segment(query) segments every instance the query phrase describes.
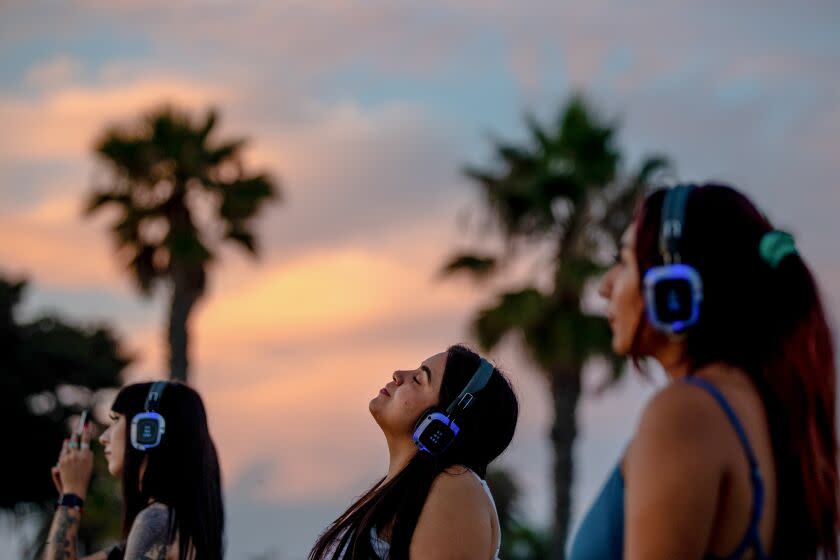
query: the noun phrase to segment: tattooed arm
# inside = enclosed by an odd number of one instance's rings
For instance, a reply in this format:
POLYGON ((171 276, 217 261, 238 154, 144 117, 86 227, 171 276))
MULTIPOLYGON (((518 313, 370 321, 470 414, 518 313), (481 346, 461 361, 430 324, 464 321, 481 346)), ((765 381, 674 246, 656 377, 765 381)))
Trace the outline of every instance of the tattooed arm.
MULTIPOLYGON (((136 517, 129 534, 124 556, 124 560, 166 560, 169 544, 169 529, 170 525, 169 508, 163 504, 155 503, 142 510, 136 517)), ((77 553, 77 537, 81 514, 81 509, 61 506, 56 511, 45 548, 44 560, 107 560, 108 552, 104 551, 79 559, 77 553)))
MULTIPOLYGON (((81 434, 74 432, 69 439, 64 440, 57 464, 52 470, 53 480, 60 494, 73 494, 84 500, 93 469, 93 456, 89 448, 90 442, 90 426, 86 424, 81 434)), ((82 512, 79 507, 59 506, 56 510, 45 547, 44 560, 79 560, 77 554, 77 535, 82 512)), ((105 558, 102 554, 87 558, 94 560, 101 560, 105 558)))
POLYGON ((102 551, 81 558, 77 557, 77 537, 81 514, 81 509, 64 506, 59 506, 55 513, 45 548, 44 560, 108 560, 108 551, 102 551))
POLYGON ((77 545, 76 547, 78 529, 81 517, 81 509, 64 506, 60 506, 56 510, 50 530, 45 549, 44 560, 77 560, 77 545))
POLYGON ((170 542, 170 510, 166 505, 159 503, 152 503, 138 514, 133 523, 127 540, 124 560, 165 560, 170 542))

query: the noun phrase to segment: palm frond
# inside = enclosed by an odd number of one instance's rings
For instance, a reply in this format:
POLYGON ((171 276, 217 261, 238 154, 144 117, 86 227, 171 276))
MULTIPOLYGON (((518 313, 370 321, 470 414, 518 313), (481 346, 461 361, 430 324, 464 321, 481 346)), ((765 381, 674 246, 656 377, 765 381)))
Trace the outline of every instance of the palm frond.
POLYGON ((493 256, 489 256, 474 254, 462 253, 454 256, 447 262, 441 270, 441 276, 447 276, 461 272, 468 274, 477 280, 481 280, 485 279, 495 271, 498 264, 498 259, 493 256))
POLYGON ((483 349, 489 350, 496 346, 505 335, 514 330, 524 331, 528 329, 539 320, 545 308, 546 297, 535 288, 526 288, 520 291, 503 293, 492 306, 479 311, 473 323, 473 331, 483 349))
POLYGON ((244 229, 243 225, 238 225, 238 227, 233 227, 225 234, 225 238, 235 242, 242 246, 246 251, 254 255, 258 255, 258 248, 254 234, 244 229))
POLYGON ((94 192, 88 197, 83 211, 84 215, 90 215, 95 213, 104 207, 110 205, 114 205, 122 207, 130 207, 132 201, 130 196, 126 193, 94 192))

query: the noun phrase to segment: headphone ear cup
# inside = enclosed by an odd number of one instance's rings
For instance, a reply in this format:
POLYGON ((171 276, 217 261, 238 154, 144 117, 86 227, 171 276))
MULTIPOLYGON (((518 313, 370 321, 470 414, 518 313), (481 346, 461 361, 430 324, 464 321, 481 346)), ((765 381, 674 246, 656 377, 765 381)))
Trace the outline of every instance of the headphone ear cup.
POLYGON ((436 407, 432 407, 425 410, 420 416, 416 422, 413 431, 412 429, 412 434, 415 434, 420 427, 424 420, 432 413, 436 411, 436 407))
POLYGON ((132 446, 140 451, 145 451, 159 446, 166 430, 166 423, 164 417, 155 412, 143 412, 135 415, 132 419, 130 427, 130 442, 132 446))

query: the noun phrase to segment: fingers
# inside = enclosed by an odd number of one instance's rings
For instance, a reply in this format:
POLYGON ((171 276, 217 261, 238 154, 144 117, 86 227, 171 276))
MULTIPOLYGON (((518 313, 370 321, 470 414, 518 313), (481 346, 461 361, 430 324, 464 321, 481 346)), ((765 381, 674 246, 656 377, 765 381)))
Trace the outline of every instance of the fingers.
POLYGON ((81 434, 80 443, 80 449, 89 449, 90 445, 91 432, 89 423, 85 423, 81 434))
POLYGON ((89 484, 93 469, 93 453, 88 449, 75 449, 71 447, 74 441, 78 442, 78 436, 65 440, 57 467, 59 481, 62 493, 71 493, 76 494, 84 498, 89 484))
POLYGON ((77 433, 73 432, 71 434, 68 446, 69 449, 78 449, 79 437, 77 433))
POLYGON ((59 458, 60 459, 68 454, 69 450, 69 440, 65 438, 63 441, 62 446, 60 453, 59 458))
POLYGON ((61 481, 60 472, 59 467, 55 466, 51 468, 51 476, 55 487, 59 494, 63 494, 63 489, 61 481))

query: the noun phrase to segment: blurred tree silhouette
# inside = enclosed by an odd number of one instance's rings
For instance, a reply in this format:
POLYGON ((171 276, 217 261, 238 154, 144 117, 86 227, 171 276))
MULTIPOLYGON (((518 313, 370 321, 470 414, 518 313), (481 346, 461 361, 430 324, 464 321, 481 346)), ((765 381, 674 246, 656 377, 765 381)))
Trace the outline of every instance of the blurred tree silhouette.
POLYGON ((620 238, 646 185, 670 166, 663 156, 646 157, 635 171, 627 175, 620 174, 621 154, 615 145, 616 125, 600 121, 580 95, 571 97, 556 122, 546 128, 532 117, 526 119, 529 140, 520 146, 497 140, 494 147, 497 162, 489 169, 470 167, 464 173, 480 187, 488 227, 495 227, 506 244, 500 251, 478 249, 455 255, 443 267, 443 274, 466 272, 479 282, 494 281, 495 301, 475 315, 472 327, 482 349, 491 350, 510 332, 519 335, 528 354, 547 376, 553 401, 554 423, 550 434, 555 456, 554 473, 555 511, 551 559, 563 559, 569 522, 573 471, 572 450, 577 431, 576 408, 581 392, 581 373, 590 359, 600 358, 609 364, 612 380, 620 374, 623 362, 611 353, 611 335, 605 319, 586 312, 581 303, 590 283, 602 274, 617 251, 620 238), (536 260, 538 271, 512 290, 497 284, 528 259, 536 260))
POLYGON ((551 540, 551 536, 548 532, 544 532, 529 526, 526 520, 522 517, 519 504, 520 490, 510 473, 501 469, 492 469, 488 471, 486 479, 494 498, 499 519, 501 532, 501 546, 500 557, 506 560, 542 560, 548 557, 551 540))
POLYGON ((241 161, 245 140, 239 139, 213 140, 218 114, 212 110, 198 123, 188 113, 164 106, 142 118, 133 127, 108 129, 96 146, 97 154, 110 171, 109 184, 96 187, 88 202, 87 215, 106 207, 117 207, 118 214, 110 229, 119 255, 144 295, 150 295, 158 281, 168 284, 171 299, 168 335, 171 378, 188 381, 188 321, 195 304, 205 293, 208 268, 223 241, 231 241, 256 256, 258 247, 252 222, 266 202, 279 197, 279 189, 268 175, 246 172, 241 161))
MULTIPOLYGON (((117 339, 107 327, 83 328, 72 325, 54 317, 42 317, 27 323, 20 323, 15 316, 25 287, 25 282, 13 282, 0 278, 0 344, 4 355, 0 367, 0 409, 5 432, 3 445, 7 452, 0 477, 0 508, 19 516, 33 515, 41 518, 42 526, 50 521, 57 493, 51 480, 50 469, 56 462, 62 441, 68 435, 71 423, 84 408, 93 408, 107 392, 121 384, 121 373, 130 360, 123 352, 117 339)), ((105 463, 98 459, 79 539, 87 548, 117 535, 119 527, 117 482, 106 475, 105 463)), ((44 540, 40 536, 34 545, 38 545, 44 540)))

